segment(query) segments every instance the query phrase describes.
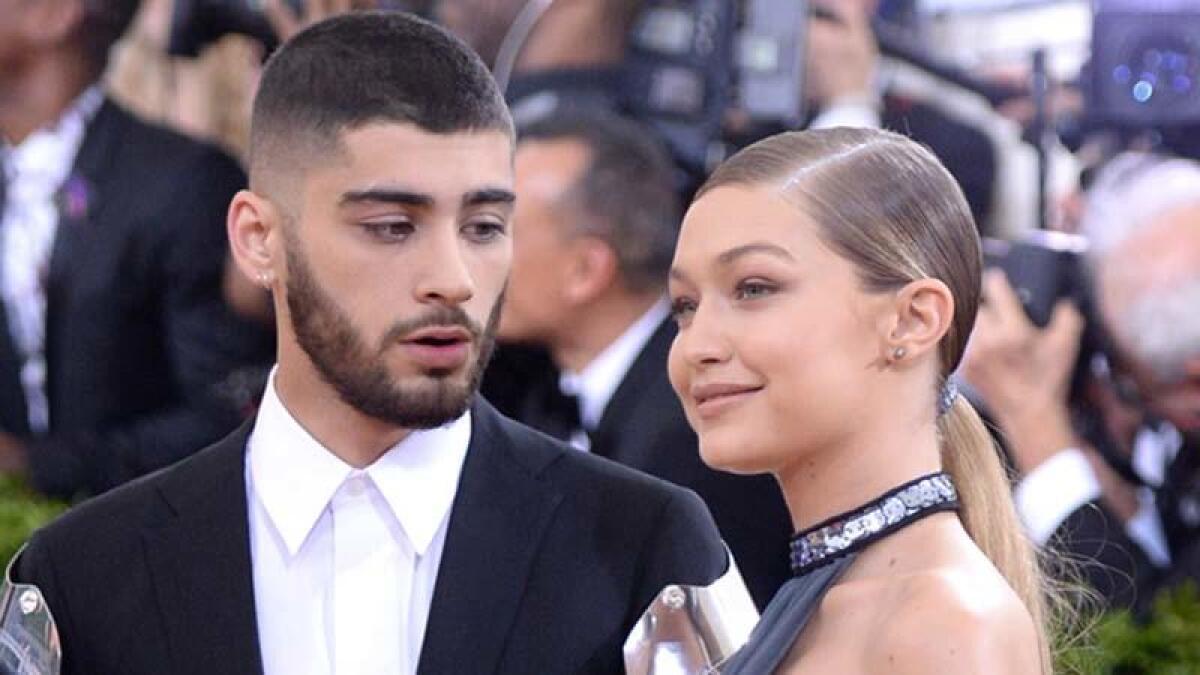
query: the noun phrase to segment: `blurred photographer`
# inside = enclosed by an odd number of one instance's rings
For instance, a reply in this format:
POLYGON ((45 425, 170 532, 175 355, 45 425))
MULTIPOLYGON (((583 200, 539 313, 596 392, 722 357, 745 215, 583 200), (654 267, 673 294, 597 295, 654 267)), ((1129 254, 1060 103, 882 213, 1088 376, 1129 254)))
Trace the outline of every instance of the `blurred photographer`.
POLYGON ((1157 587, 1182 577, 1198 575, 1194 536, 1200 529, 1200 474, 1196 457, 1200 418, 1200 275, 1200 164, 1186 160, 1128 153, 1113 160, 1100 172, 1089 194, 1081 228, 1090 243, 1084 262, 1095 300, 1095 317, 1107 344, 1078 400, 1069 400, 1068 393, 1085 321, 1077 308, 1061 300, 1044 328, 1034 327, 1003 273, 993 272, 985 279, 985 300, 961 374, 985 399, 1020 476, 1015 498, 1032 537, 1039 543, 1060 542, 1069 556, 1099 562, 1082 566, 1087 580, 1114 606, 1147 602, 1157 587), (1083 438, 1071 412, 1082 403, 1100 412, 1102 432, 1117 451, 1107 462, 1083 438), (1126 478, 1113 468, 1119 462, 1131 468, 1126 478))

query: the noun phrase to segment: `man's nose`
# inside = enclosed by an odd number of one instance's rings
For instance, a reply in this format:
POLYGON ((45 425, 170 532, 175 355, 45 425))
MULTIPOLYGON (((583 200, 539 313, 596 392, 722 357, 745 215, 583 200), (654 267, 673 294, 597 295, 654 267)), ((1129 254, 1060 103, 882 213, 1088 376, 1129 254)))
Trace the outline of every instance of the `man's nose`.
POLYGON ((464 303, 473 298, 475 286, 465 248, 456 236, 442 236, 433 240, 430 248, 426 253, 423 272, 415 290, 418 301, 456 305, 464 303))

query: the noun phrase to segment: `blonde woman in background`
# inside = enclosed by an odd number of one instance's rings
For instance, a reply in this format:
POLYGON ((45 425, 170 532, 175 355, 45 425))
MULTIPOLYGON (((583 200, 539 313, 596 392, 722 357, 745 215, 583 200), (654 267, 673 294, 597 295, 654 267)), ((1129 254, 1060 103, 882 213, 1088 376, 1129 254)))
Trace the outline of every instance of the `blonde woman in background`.
POLYGON ((795 575, 772 601, 746 647, 723 668, 722 673, 1049 673, 1051 669, 1041 577, 1034 552, 1018 522, 997 450, 978 416, 948 380, 962 356, 980 299, 981 253, 967 202, 952 177, 926 149, 896 134, 860 128, 782 134, 750 146, 721 166, 700 191, 684 220, 669 287, 680 330, 669 359, 672 382, 700 439, 702 457, 711 466, 739 473, 772 472, 782 486, 797 534, 792 540, 791 561, 795 575))

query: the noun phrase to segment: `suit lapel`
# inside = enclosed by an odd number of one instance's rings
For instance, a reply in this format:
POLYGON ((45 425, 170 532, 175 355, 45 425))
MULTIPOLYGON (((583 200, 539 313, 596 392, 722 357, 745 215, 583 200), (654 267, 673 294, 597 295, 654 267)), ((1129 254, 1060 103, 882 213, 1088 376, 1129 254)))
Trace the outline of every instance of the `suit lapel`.
POLYGON ((214 452, 197 457, 191 471, 174 473, 177 480, 167 481, 160 490, 175 516, 144 534, 151 576, 167 635, 174 673, 201 673, 256 674, 262 672, 254 602, 244 470, 245 445, 250 427, 249 423, 219 444, 214 452))
POLYGON ((623 456, 622 451, 626 444, 621 443, 619 436, 622 429, 637 427, 628 423, 630 419, 638 416, 644 409, 657 410, 657 406, 645 407, 643 398, 660 390, 653 386, 657 380, 666 376, 664 364, 676 331, 673 321, 669 319, 661 323, 632 364, 611 398, 591 439, 592 452, 630 466, 640 466, 636 457, 623 456))
POLYGON ((81 249, 85 246, 89 235, 97 227, 107 203, 105 197, 109 177, 115 173, 108 169, 119 160, 120 140, 128 121, 127 114, 107 99, 90 122, 71 173, 60 192, 59 221, 50 257, 47 281, 47 322, 51 322, 57 293, 73 268, 77 267, 81 249))
POLYGON ((546 528, 563 497, 535 476, 547 458, 533 459, 514 443, 498 413, 480 398, 474 407, 472 439, 451 514, 446 543, 439 570, 419 666, 419 673, 493 673, 502 655, 508 633, 517 616, 523 592, 546 528))

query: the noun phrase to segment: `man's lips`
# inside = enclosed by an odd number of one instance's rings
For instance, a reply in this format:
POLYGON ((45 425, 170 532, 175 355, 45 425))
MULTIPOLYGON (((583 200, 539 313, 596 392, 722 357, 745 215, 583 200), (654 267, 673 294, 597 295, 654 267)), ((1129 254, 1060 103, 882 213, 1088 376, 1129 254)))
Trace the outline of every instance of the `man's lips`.
POLYGON ((441 345, 471 341, 472 335, 470 331, 464 328, 455 326, 448 326, 444 327, 430 327, 414 331, 404 336, 402 343, 415 343, 435 345, 441 345))
POLYGON ((400 344, 414 361, 425 368, 441 370, 452 370, 461 367, 467 360, 470 344, 473 338, 471 332, 462 327, 431 327, 412 332, 404 337, 400 344))
POLYGON ((730 407, 745 400, 762 389, 762 385, 757 385, 733 383, 710 383, 696 386, 691 387, 690 394, 702 419, 716 416, 730 407))

